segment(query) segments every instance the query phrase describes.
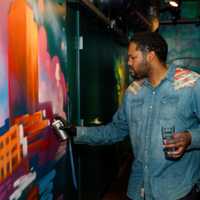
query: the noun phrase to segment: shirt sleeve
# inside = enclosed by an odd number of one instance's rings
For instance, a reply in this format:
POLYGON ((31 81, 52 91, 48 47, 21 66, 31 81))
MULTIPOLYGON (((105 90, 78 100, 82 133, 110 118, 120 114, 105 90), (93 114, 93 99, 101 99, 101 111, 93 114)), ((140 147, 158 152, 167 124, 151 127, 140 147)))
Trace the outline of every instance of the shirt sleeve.
POLYGON ((113 121, 104 126, 90 127, 77 127, 77 135, 74 139, 74 142, 77 143, 94 145, 101 144, 111 144, 122 140, 127 136, 129 132, 127 120, 127 115, 125 102, 126 102, 125 98, 124 97, 124 101, 117 111, 114 115, 112 120, 113 121))
POLYGON ((196 121, 197 121, 196 125, 195 125, 191 128, 187 130, 191 133, 192 136, 192 139, 191 144, 189 148, 191 149, 196 148, 200 148, 200 79, 198 79, 198 80, 193 88, 192 101, 192 107, 194 108, 192 108, 195 115, 197 119, 196 121))

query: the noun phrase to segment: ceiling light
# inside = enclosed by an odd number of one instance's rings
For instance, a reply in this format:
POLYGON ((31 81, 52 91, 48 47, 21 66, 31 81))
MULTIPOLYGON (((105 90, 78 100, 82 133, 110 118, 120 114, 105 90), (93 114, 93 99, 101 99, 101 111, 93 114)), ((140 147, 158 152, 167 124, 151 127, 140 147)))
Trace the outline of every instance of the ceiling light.
POLYGON ((172 7, 178 7, 179 5, 177 0, 170 0, 169 3, 172 7))

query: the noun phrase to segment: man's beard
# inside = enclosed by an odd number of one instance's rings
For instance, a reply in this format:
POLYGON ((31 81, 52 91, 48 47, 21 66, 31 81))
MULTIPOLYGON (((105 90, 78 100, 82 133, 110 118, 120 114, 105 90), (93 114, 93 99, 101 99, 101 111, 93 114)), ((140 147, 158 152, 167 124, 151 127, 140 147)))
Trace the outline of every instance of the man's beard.
POLYGON ((135 80, 140 80, 145 78, 149 78, 148 77, 149 64, 145 61, 147 60, 143 60, 143 61, 140 65, 140 69, 141 69, 138 73, 132 69, 130 67, 129 69, 129 73, 132 79, 135 80))
POLYGON ((132 79, 135 80, 141 80, 148 77, 149 76, 145 73, 139 74, 134 71, 135 70, 129 69, 129 73, 132 79))

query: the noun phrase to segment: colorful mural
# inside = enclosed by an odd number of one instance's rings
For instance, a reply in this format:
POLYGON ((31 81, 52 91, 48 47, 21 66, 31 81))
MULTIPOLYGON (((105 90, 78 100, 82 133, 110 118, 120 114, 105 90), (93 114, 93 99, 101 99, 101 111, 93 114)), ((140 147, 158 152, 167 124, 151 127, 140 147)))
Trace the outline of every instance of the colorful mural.
POLYGON ((66 6, 64 2, 49 0, 1 0, 0 5, 0 88, 1 93, 0 104, 0 200, 33 199, 63 199, 63 193, 54 192, 54 180, 57 175, 56 163, 65 155, 67 144, 59 142, 50 126, 54 113, 63 116, 66 120, 67 94, 68 89, 64 71, 66 68, 66 37, 65 32, 66 6))
POLYGON ((0 11, 0 28, 1 26, 0 33, 0 92, 1 90, 0 107, 0 134, 4 133, 8 128, 8 123, 6 127, 6 121, 8 118, 9 114, 9 110, 8 91, 8 54, 7 56, 8 48, 8 36, 7 32, 8 24, 6 23, 8 14, 9 6, 11 2, 11 0, 7 0, 9 1, 3 1, 1 2, 0 11))
POLYGON ((53 113, 57 113, 62 116, 66 118, 65 112, 63 110, 63 106, 66 101, 66 94, 67 90, 63 73, 62 74, 59 58, 58 56, 53 56, 52 59, 48 52, 47 41, 47 36, 44 27, 41 27, 39 30, 39 83, 39 101, 40 103, 47 102, 51 102, 52 104, 53 113))

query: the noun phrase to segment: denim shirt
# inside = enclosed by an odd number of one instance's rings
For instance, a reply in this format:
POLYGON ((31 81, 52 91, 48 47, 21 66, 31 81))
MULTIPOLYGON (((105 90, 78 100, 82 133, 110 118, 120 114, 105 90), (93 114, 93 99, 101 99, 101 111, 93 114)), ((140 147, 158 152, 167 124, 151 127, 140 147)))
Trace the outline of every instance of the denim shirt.
POLYGON ((198 74, 185 69, 177 68, 170 66, 166 76, 157 87, 152 87, 147 79, 140 81, 134 81, 128 88, 125 94, 123 102, 113 117, 112 122, 104 126, 94 127, 77 127, 77 136, 75 140, 76 143, 99 144, 110 144, 121 140, 129 134, 135 159, 132 165, 129 181, 127 194, 131 199, 138 200, 144 199, 141 193, 142 188, 144 188, 146 200, 176 200, 185 196, 200 179, 200 80, 198 74), (161 127, 168 126, 175 126, 175 132, 188 131, 192 134, 192 141, 187 150, 181 158, 176 160, 170 160, 166 158, 163 149, 161 127))

